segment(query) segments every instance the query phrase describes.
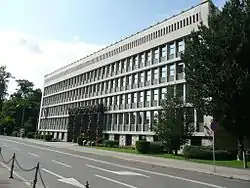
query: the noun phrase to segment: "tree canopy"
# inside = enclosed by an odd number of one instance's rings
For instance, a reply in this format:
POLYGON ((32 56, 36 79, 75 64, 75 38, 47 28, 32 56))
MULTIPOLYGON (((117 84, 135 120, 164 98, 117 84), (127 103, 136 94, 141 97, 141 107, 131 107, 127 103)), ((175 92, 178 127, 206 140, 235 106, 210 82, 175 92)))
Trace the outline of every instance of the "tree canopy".
POLYGON ((6 132, 9 136, 13 131, 17 131, 21 128, 25 128, 26 132, 36 132, 37 121, 39 113, 42 93, 40 89, 34 89, 34 84, 27 80, 22 79, 16 80, 17 86, 16 91, 10 95, 8 93, 8 84, 10 79, 13 78, 10 73, 6 70, 6 66, 2 66, 0 69, 0 83, 1 81, 0 88, 1 91, 0 96, 1 101, 0 116, 0 133, 6 132), (24 113, 23 122, 22 121, 22 117, 24 113))
POLYGON ((199 28, 199 32, 193 32, 186 40, 185 52, 182 56, 182 59, 185 64, 185 70, 186 74, 188 101, 196 108, 201 110, 204 114, 212 116, 217 121, 227 130, 238 136, 239 141, 246 137, 250 137, 250 124, 249 126, 250 117, 248 111, 250 103, 250 76, 249 72, 250 64, 250 56, 248 55, 250 50, 250 0, 230 0, 225 5, 219 14, 216 8, 212 6, 211 13, 208 20, 208 26, 202 24, 199 28))

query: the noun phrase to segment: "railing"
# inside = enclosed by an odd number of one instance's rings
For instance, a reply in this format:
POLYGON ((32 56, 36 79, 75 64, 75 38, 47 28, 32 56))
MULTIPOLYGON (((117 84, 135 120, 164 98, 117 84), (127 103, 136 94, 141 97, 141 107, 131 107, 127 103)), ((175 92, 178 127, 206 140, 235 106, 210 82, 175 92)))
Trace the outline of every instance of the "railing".
MULTIPOLYGON (((34 179, 33 180, 31 184, 32 184, 32 188, 36 188, 37 183, 38 179, 38 175, 44 188, 48 188, 45 184, 44 180, 43 180, 41 171, 40 170, 40 163, 38 162, 36 166, 32 168, 28 169, 23 168, 18 162, 16 158, 16 154, 14 153, 12 157, 9 160, 5 161, 2 153, 2 149, 0 146, 0 162, 2 162, 6 165, 9 165, 11 163, 10 171, 10 175, 9 178, 13 179, 14 177, 14 172, 15 166, 16 164, 18 168, 23 171, 30 172, 35 171, 34 179)), ((85 188, 90 188, 89 185, 88 180, 85 185, 85 188)))

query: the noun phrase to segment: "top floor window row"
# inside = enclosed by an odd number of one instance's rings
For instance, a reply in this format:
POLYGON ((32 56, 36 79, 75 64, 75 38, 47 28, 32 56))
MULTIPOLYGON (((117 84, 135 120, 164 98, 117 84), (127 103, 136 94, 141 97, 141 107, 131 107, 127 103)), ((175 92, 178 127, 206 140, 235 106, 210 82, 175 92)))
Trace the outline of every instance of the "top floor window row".
POLYGON ((47 87, 46 87, 44 91, 44 95, 52 94, 66 89, 63 85, 67 82, 67 88, 71 88, 77 85, 75 83, 88 83, 96 81, 102 79, 117 75, 134 70, 139 69, 152 64, 156 64, 158 62, 164 62, 164 61, 179 57, 184 50, 184 40, 178 40, 178 41, 170 43, 166 45, 163 45, 141 53, 110 64, 104 66, 99 68, 68 79, 47 87))
MULTIPOLYGON (((145 43, 173 32, 182 28, 198 22, 200 21, 200 13, 196 13, 194 14, 189 16, 174 23, 168 25, 162 28, 142 37, 124 45, 114 49, 106 53, 96 57, 93 59, 83 64, 81 64, 66 71, 70 72, 74 72, 74 71, 79 69, 83 66, 89 65, 103 60, 113 56, 131 49, 145 43)), ((59 77, 65 74, 65 72, 61 72, 63 73, 58 74, 47 79, 46 81, 49 81, 59 77)), ((84 58, 83 58, 78 61, 84 60, 84 58)))

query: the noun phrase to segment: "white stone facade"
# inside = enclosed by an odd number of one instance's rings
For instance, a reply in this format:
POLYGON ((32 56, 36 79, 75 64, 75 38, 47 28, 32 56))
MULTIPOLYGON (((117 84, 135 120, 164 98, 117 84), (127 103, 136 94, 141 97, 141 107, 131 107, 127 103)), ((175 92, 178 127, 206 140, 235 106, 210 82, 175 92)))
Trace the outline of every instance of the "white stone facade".
MULTIPOLYGON (((166 86, 175 84, 176 90, 186 101, 186 86, 184 68, 185 65, 181 62, 180 55, 185 49, 185 36, 189 35, 193 30, 197 30, 201 21, 207 25, 210 3, 204 0, 202 3, 190 9, 143 30, 82 59, 66 66, 45 76, 44 90, 43 94, 38 126, 40 132, 44 131, 58 133, 60 139, 66 141, 68 122, 68 108, 103 103, 108 109, 105 115, 106 119, 103 133, 108 134, 110 140, 115 140, 115 135, 119 136, 120 145, 129 144, 135 145, 135 141, 139 139, 138 135, 145 136, 147 140, 152 141, 154 133, 151 131, 153 119, 160 107, 160 101, 165 98, 166 86), (45 119, 44 109, 48 109, 48 117, 45 119)), ((197 136, 205 136, 203 128, 204 117, 193 109, 192 110, 195 125, 199 126, 197 136)))

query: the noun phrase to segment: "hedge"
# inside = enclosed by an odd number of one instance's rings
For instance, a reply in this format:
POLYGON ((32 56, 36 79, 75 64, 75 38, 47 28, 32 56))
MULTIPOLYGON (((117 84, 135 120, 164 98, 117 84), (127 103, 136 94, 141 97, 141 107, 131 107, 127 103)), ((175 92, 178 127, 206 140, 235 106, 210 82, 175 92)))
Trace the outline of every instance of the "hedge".
POLYGON ((13 131, 12 134, 12 136, 17 137, 18 133, 18 131, 13 131))
POLYGON ((88 137, 78 136, 77 138, 77 142, 79 146, 83 146, 83 141, 88 139, 86 138, 88 137))
POLYGON ((35 137, 35 133, 33 132, 28 132, 27 134, 27 138, 34 138, 35 137))
POLYGON ((118 147, 119 145, 119 141, 113 140, 104 140, 103 142, 103 146, 106 147, 118 147))
POLYGON ((52 135, 49 134, 45 135, 45 141, 50 141, 48 142, 52 141, 53 137, 53 135, 52 135))
MULTIPOLYGON (((188 159, 192 158, 195 159, 212 160, 213 158, 213 152, 212 147, 202 146, 185 146, 183 152, 184 158, 188 159)), ((226 150, 215 150, 215 156, 216 160, 235 160, 237 157, 235 153, 236 152, 230 152, 226 150)))
POLYGON ((138 152, 142 153, 146 154, 144 153, 149 153, 150 149, 150 142, 142 140, 138 140, 140 141, 136 141, 136 148, 138 152))
POLYGON ((164 151, 164 144, 163 146, 162 142, 152 142, 150 143, 149 152, 154 154, 155 153, 163 153, 164 151))

